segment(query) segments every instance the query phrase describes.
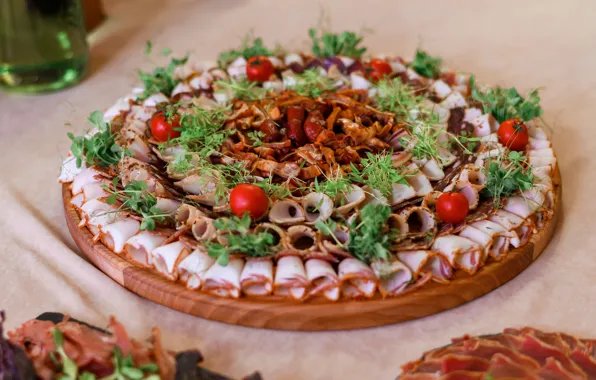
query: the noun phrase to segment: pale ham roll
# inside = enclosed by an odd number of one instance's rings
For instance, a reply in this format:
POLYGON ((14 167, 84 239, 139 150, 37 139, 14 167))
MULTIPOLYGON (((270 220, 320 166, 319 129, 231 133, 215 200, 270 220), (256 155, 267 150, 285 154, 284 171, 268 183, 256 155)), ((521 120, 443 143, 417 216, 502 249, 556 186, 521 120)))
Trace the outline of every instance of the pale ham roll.
POLYGON ((124 244, 139 231, 140 222, 132 218, 127 218, 111 224, 101 227, 100 237, 103 243, 114 252, 119 254, 123 252, 124 244))
POLYGON ((407 177, 407 181, 414 190, 416 192, 416 196, 424 196, 434 190, 429 180, 422 172, 418 172, 418 173, 411 176, 407 177))
POLYGON ((215 264, 215 260, 209 256, 201 249, 197 248, 189 255, 182 260, 178 266, 178 270, 181 282, 184 282, 187 288, 192 290, 199 289, 202 285, 204 281, 205 275, 209 268, 215 264))
POLYGON ((61 183, 68 183, 72 182, 75 178, 77 176, 86 168, 84 162, 81 163, 81 167, 77 168, 76 163, 76 158, 70 153, 63 162, 61 168, 61 172, 57 180, 61 183))
POLYGON ((241 289, 244 294, 251 296, 263 296, 270 295, 273 290, 273 263, 271 259, 261 259, 247 258, 246 262, 241 274, 240 281, 241 289))
POLYGON ((426 263, 433 255, 431 251, 419 250, 412 251, 402 251, 397 254, 398 259, 407 266, 414 275, 414 276, 418 276, 426 263))
POLYGON ((153 231, 142 231, 128 239, 124 246, 124 251, 130 260, 142 266, 148 267, 153 265, 151 253, 155 248, 162 244, 169 237, 165 234, 153 231))
POLYGON ((70 203, 74 206, 77 211, 80 211, 81 206, 85 203, 84 194, 82 193, 80 193, 72 197, 70 203))
POLYGON ((212 240, 216 235, 217 230, 213 224, 213 219, 209 218, 205 216, 197 217, 191 227, 191 231, 194 237, 198 241, 205 241, 212 240))
POLYGON ((460 231, 459 236, 466 238, 477 243, 482 247, 485 247, 482 251, 483 253, 480 259, 481 262, 484 262, 489 253, 490 248, 493 243, 492 237, 486 234, 482 231, 478 229, 468 225, 467 225, 460 231))
POLYGON ((306 275, 310 285, 310 290, 308 294, 309 296, 322 295, 329 300, 336 301, 340 298, 340 282, 338 277, 330 263, 326 261, 318 259, 310 259, 305 263, 306 275))
POLYGON ((442 80, 441 81, 440 79, 433 82, 430 87, 430 90, 441 100, 445 99, 452 91, 450 86, 442 80))
POLYGON ((544 204, 545 198, 544 192, 539 190, 537 187, 523 193, 523 196, 513 196, 507 199, 504 210, 512 213, 524 219, 528 218, 531 215, 544 204))
POLYGON ((416 190, 411 186, 398 183, 394 183, 396 184, 392 184, 392 192, 390 200, 390 205, 396 205, 403 202, 416 196, 416 190))
POLYGON ((308 285, 308 281, 306 277, 305 269, 301 258, 296 256, 287 256, 279 259, 277 263, 274 286, 274 293, 278 295, 289 296, 297 300, 302 299, 306 294, 306 289, 308 285))
POLYGON ((474 135, 478 137, 489 136, 492 132, 496 132, 499 126, 499 124, 494 118, 491 114, 484 114, 472 120, 471 123, 474 127, 474 135))
POLYGON ((527 155, 531 158, 532 157, 547 157, 554 158, 555 156, 553 150, 549 146, 549 148, 530 150, 527 155))
POLYGON ((445 257, 451 266, 458 267, 471 274, 476 272, 480 264, 480 259, 482 254, 482 250, 479 244, 463 237, 454 235, 445 235, 436 238, 431 247, 432 251, 440 254, 445 257))
POLYGON ((174 281, 178 278, 178 274, 177 265, 189 254, 189 249, 182 243, 177 241, 155 248, 151 253, 152 261, 156 270, 165 277, 174 281))
POLYGON ((530 138, 529 141, 529 148, 532 149, 541 149, 550 148, 552 145, 550 141, 548 140, 544 140, 532 138, 530 138))
POLYGON ((390 295, 396 295, 404 291, 413 279, 412 273, 406 265, 396 259, 392 261, 376 261, 371 264, 371 266, 379 280, 379 289, 383 297, 390 295))
POLYGON ((77 175, 74 179, 71 186, 72 195, 76 195, 82 192, 85 185, 96 182, 99 182, 101 178, 100 173, 95 170, 91 168, 86 168, 77 175))
POLYGON ((446 259, 439 255, 434 255, 427 260, 422 268, 422 272, 429 273, 432 275, 432 279, 437 282, 442 283, 448 283, 453 273, 453 269, 446 259))
POLYGON ((468 201, 470 211, 476 209, 479 203, 479 196, 478 192, 473 185, 467 182, 458 181, 455 185, 456 190, 464 195, 468 201))
POLYGON ((554 168, 556 165, 556 158, 552 157, 533 156, 529 156, 528 160, 531 166, 538 167, 549 166, 554 168))
POLYGON ((431 181, 436 181, 440 180, 445 177, 445 173, 437 162, 436 160, 432 159, 427 161, 421 166, 421 170, 424 175, 431 181))
POLYGON ((466 107, 467 103, 463 95, 458 92, 452 92, 449 96, 440 103, 440 106, 444 108, 451 109, 452 109, 460 107, 466 107))
POLYGON ((130 100, 134 100, 132 99, 136 98, 132 95, 127 95, 129 96, 122 97, 117 100, 115 104, 114 104, 104 112, 103 117, 105 122, 111 122, 115 117, 119 115, 121 111, 129 111, 131 107, 130 100))
POLYGON ((181 202, 177 200, 161 197, 157 197, 155 207, 160 210, 169 215, 173 216, 175 215, 178 208, 181 204, 181 202))
POLYGON ((471 223, 471 226, 492 237, 492 244, 489 248, 489 254, 496 259, 500 259, 509 249, 510 240, 516 238, 517 236, 514 231, 509 231, 499 224, 488 220, 482 220, 471 223))
POLYGON ((99 228, 122 219, 125 217, 118 211, 118 206, 114 205, 110 205, 97 199, 93 199, 85 203, 80 207, 83 214, 83 217, 79 225, 80 227, 87 226, 95 237, 99 238, 99 228))
POLYGON ((102 187, 109 184, 109 181, 101 180, 103 181, 89 183, 83 186, 82 191, 84 202, 87 202, 94 199, 103 198, 109 196, 109 193, 102 187))
POLYGON ((548 140, 548 138, 546 134, 542 128, 530 124, 528 125, 529 129, 529 134, 532 138, 540 140, 548 140))
POLYGON ((512 234, 512 236, 509 241, 512 246, 517 248, 517 247, 521 246, 521 241, 517 232, 519 228, 523 233, 526 227, 524 226, 525 220, 517 215, 511 213, 504 210, 498 210, 495 214, 490 217, 490 221, 494 222, 502 226, 512 234))
POLYGON ((240 277, 244 264, 244 260, 240 258, 230 258, 229 263, 225 266, 223 266, 217 262, 206 272, 202 290, 208 293, 223 297, 239 298, 240 294, 240 277))
POLYGON ((346 258, 340 262, 338 269, 339 278, 341 283, 342 294, 347 298, 370 298, 374 296, 377 288, 377 278, 372 269, 364 263, 354 258, 346 258))

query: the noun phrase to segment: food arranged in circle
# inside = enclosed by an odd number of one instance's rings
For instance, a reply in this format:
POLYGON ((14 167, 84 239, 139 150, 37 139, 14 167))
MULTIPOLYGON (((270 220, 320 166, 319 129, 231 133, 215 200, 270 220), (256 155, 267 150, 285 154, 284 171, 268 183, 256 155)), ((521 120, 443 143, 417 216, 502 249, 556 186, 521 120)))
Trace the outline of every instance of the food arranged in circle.
POLYGON ((139 74, 144 86, 119 100, 105 112, 94 111, 88 119, 94 128, 84 136, 69 135, 72 150, 62 166, 60 181, 69 184, 73 205, 95 240, 132 263, 192 289, 224 297, 279 296, 302 301, 322 297, 330 301, 401 295, 431 282, 448 283, 456 270, 473 274, 489 263, 501 261, 510 250, 524 246, 554 214, 557 161, 540 119, 542 111, 537 90, 523 96, 514 88, 479 86, 474 77, 442 67, 442 60, 418 49, 411 60, 392 56, 367 56, 360 36, 351 32, 336 34, 311 30, 312 52, 298 53, 271 50, 259 39, 246 39, 240 48, 222 53, 217 62, 194 63, 187 58, 173 58, 168 66, 139 74))

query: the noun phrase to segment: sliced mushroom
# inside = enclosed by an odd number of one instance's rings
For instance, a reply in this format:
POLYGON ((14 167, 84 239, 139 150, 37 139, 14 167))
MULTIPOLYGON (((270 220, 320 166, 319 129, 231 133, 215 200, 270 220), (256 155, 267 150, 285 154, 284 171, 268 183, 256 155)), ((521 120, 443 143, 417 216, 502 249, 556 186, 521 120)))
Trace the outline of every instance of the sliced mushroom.
POLYGON ((331 216, 334 207, 333 202, 330 197, 325 194, 321 193, 312 192, 303 197, 302 201, 302 205, 304 209, 305 213, 305 218, 308 224, 313 224, 320 220, 323 221, 327 219, 331 216))
POLYGON ((262 232, 266 232, 271 234, 274 239, 274 243, 272 247, 273 251, 279 251, 288 245, 289 241, 288 233, 283 229, 277 225, 272 223, 261 223, 255 227, 255 233, 262 232))
POLYGON ((199 216, 193 223, 191 227, 191 231, 196 240, 201 241, 207 241, 212 240, 215 236, 217 231, 213 223, 213 219, 209 218, 205 216, 199 216))
POLYGON ((182 204, 178 209, 175 218, 177 227, 180 228, 186 226, 192 226, 195 221, 200 217, 207 216, 202 211, 195 207, 191 205, 187 204, 182 204))
POLYGON ((336 208, 336 212, 345 215, 358 206, 366 199, 366 195, 363 189, 356 185, 352 185, 352 190, 348 193, 344 194, 339 197, 339 202, 336 202, 336 206, 338 204, 340 205, 336 208))
POLYGON ((297 225, 295 226, 291 226, 287 231, 288 239, 287 244, 287 248, 293 251, 303 254, 314 251, 318 250, 319 242, 319 237, 310 227, 301 225, 297 225))
POLYGON ((269 215, 269 219, 273 222, 283 226, 292 225, 304 222, 305 218, 305 214, 304 210, 301 205, 296 202, 292 200, 287 199, 274 202, 270 210, 269 215))
POLYGON ((429 209, 417 206, 409 207, 401 211, 399 215, 403 217, 408 226, 408 237, 418 237, 423 236, 430 232, 434 232, 436 229, 436 221, 433 214, 429 209))

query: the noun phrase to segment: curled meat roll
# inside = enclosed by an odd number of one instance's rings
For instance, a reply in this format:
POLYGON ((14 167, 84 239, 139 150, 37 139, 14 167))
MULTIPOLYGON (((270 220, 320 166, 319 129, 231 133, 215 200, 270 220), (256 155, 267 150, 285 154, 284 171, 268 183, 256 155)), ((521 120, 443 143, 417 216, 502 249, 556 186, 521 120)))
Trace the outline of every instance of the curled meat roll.
POLYGON ((184 258, 178 265, 178 270, 181 281, 184 282, 188 289, 199 289, 202 285, 204 281, 206 272, 215 264, 215 260, 208 256, 206 252, 201 248, 197 248, 189 255, 184 258))
POLYGON ((151 253, 152 261, 155 268, 160 274, 169 279, 175 281, 179 276, 178 267, 181 261, 189 254, 189 249, 181 242, 177 241, 155 248, 151 253))
POLYGON ((271 259, 253 258, 247 258, 246 262, 241 274, 240 281, 241 289, 244 294, 254 296, 263 296, 271 294, 273 290, 273 263, 271 259))
POLYGON ((278 295, 289 296, 294 299, 299 300, 306 296, 306 290, 308 286, 308 282, 303 262, 301 258, 296 256, 286 256, 281 258, 277 262, 277 266, 275 276, 274 289, 274 293, 278 295))
POLYGON ((318 259, 309 259, 305 265, 307 278, 310 284, 310 288, 308 296, 322 295, 329 300, 336 301, 340 298, 340 282, 337 274, 329 262, 318 259))
POLYGON ((240 277, 244 264, 244 260, 239 258, 231 258, 226 266, 223 266, 217 262, 209 268, 205 275, 204 282, 202 288, 203 291, 219 296, 224 297, 238 298, 241 294, 240 289, 240 277))

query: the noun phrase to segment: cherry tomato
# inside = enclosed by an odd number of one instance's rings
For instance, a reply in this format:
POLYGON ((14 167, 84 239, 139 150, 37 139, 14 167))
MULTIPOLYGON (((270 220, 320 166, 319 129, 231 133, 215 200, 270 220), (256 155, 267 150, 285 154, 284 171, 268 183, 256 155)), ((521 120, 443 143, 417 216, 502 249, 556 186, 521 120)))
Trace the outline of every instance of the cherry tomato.
POLYGON ((256 56, 250 58, 247 63, 246 67, 246 71, 247 77, 250 81, 263 82, 268 80, 274 72, 274 66, 268 58, 264 56, 256 56))
POLYGON ((263 216, 267 211, 269 206, 269 199, 264 191, 258 186, 251 184, 240 184, 235 187, 230 194, 230 198, 229 201, 231 210, 234 215, 241 217, 247 212, 248 212, 253 220, 256 220, 263 216))
POLYGON ((392 73, 392 69, 388 62, 382 59, 376 58, 373 58, 368 65, 368 70, 367 70, 369 78, 375 82, 392 73))
POLYGON ((440 195, 435 206, 438 217, 444 222, 454 224, 463 222, 468 214, 469 210, 469 203, 467 198, 463 194, 455 192, 447 192, 440 195))
POLYGON ((165 142, 169 140, 180 136, 180 131, 176 130, 180 125, 180 119, 178 115, 174 116, 168 120, 163 112, 159 111, 152 116, 151 123, 151 131, 153 136, 157 141, 161 142, 165 142))
POLYGON ((510 119, 502 122, 500 125, 497 133, 499 142, 510 149, 517 151, 523 151, 528 143, 529 139, 528 129, 524 123, 518 119, 510 119))

